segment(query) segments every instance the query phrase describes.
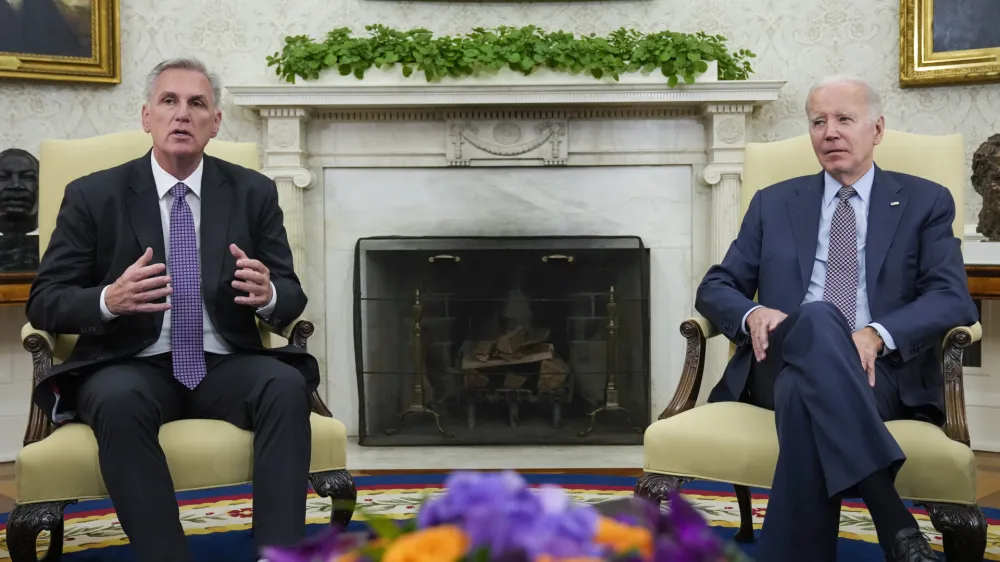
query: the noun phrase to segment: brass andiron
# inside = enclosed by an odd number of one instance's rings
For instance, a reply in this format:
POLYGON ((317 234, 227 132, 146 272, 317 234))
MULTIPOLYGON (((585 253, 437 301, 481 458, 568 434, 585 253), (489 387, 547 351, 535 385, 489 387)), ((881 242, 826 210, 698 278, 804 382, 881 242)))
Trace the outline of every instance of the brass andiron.
POLYGON ((608 334, 607 347, 607 377, 605 391, 605 403, 587 415, 590 417, 590 424, 588 428, 578 432, 577 436, 581 438, 588 436, 593 430, 597 414, 601 412, 623 412, 630 427, 634 430, 641 432, 641 428, 635 426, 627 409, 619 404, 619 391, 617 387, 617 356, 619 348, 618 341, 618 306, 615 299, 615 287, 611 285, 609 301, 607 305, 608 322, 607 327, 608 334))
POLYGON ((455 433, 443 429, 440 420, 440 415, 425 403, 424 388, 425 363, 423 351, 421 321, 423 313, 423 306, 420 300, 420 292, 418 288, 415 293, 415 300, 412 310, 413 324, 412 328, 413 332, 412 346, 414 365, 414 377, 411 395, 411 402, 408 408, 397 415, 398 427, 386 429, 385 433, 391 436, 399 432, 407 415, 429 415, 433 417, 438 430, 447 438, 455 438, 455 433))

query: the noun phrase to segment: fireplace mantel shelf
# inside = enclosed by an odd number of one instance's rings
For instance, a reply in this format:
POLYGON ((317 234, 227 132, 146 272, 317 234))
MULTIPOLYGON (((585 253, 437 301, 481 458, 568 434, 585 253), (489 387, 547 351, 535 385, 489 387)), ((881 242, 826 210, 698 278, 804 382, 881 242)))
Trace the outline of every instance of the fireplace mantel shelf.
POLYGON ((355 83, 333 84, 227 85, 235 105, 254 109, 277 108, 323 108, 327 109, 444 107, 498 105, 574 105, 619 104, 650 106, 696 106, 719 103, 762 105, 777 100, 785 81, 717 81, 670 87, 660 83, 633 84, 598 82, 589 83, 548 83, 498 84, 486 82, 443 84, 411 83, 392 85, 355 83))

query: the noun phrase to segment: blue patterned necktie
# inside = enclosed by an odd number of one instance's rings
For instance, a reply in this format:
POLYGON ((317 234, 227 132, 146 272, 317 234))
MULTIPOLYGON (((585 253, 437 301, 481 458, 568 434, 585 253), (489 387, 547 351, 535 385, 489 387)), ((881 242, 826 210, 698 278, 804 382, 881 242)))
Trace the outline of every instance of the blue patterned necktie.
POLYGON ((854 329, 856 318, 858 278, 858 263, 856 217, 855 212, 849 201, 857 193, 852 186, 844 186, 839 190, 838 195, 840 200, 833 215, 830 229, 826 279, 824 289, 823 299, 834 304, 844 315, 849 326, 854 329))
POLYGON ((202 381, 206 373, 204 350, 202 302, 199 260, 193 215, 186 199, 189 188, 183 183, 178 183, 172 188, 173 200, 170 213, 169 270, 173 290, 171 298, 171 346, 174 377, 188 388, 193 389, 202 381))

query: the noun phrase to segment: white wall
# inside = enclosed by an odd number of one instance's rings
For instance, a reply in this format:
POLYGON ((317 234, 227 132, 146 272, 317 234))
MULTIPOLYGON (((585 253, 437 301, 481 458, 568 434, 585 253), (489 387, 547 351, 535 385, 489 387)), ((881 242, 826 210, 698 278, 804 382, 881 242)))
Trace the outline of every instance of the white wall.
MULTIPOLYGON (((44 137, 75 138, 138 127, 144 74, 161 59, 181 55, 198 55, 220 74, 224 84, 277 82, 272 69, 266 66, 265 57, 281 49, 284 36, 304 33, 319 37, 335 27, 348 26, 361 33, 365 24, 382 23, 406 28, 421 26, 439 32, 462 32, 476 26, 535 24, 582 33, 603 33, 622 26, 646 30, 704 31, 729 36, 731 49, 748 48, 757 53, 755 78, 789 80, 781 99, 760 112, 750 139, 776 140, 805 132, 802 103, 810 82, 825 74, 845 72, 860 74, 873 82, 884 97, 888 126, 921 133, 965 133, 969 160, 976 147, 1000 127, 1000 85, 901 90, 898 86, 898 0, 844 0, 839 2, 748 0, 705 0, 698 2, 671 0, 536 3, 386 2, 367 0, 206 0, 194 3, 177 0, 122 0, 123 83, 116 87, 0 81, 0 148, 19 147, 35 152, 44 137)), ((0 458, 20 442, 27 397, 28 357, 17 342, 21 312, 0 311, 0 361, 20 366, 0 374, 3 393, 0 399, 0 458)), ((247 111, 226 106, 220 139, 259 140, 260 123, 247 111)), ((975 222, 981 198, 969 188, 966 200, 966 221, 975 222)), ((1000 396, 987 394, 969 398, 1000 406, 1000 396)), ((974 390, 994 388, 991 376, 974 390)))
POLYGON ((26 320, 23 306, 16 307, 0 307, 0 462, 12 461, 20 448, 26 426, 30 402, 32 371, 31 355, 21 345, 20 332, 26 320))

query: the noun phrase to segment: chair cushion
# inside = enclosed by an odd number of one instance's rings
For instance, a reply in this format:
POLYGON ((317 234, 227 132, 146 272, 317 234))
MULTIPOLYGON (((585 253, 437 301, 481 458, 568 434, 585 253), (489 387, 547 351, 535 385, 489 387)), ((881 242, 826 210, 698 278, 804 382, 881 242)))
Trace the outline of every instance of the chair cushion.
MULTIPOLYGON (((778 454, 778 445, 773 412, 744 403, 724 402, 700 406, 673 417, 655 422, 647 428, 644 438, 644 472, 673 475, 770 489, 778 454)), ((896 481, 897 490, 904 499, 934 501, 969 505, 976 502, 975 456, 971 448, 948 438, 940 428, 924 422, 904 420, 887 422, 887 427, 907 457, 896 481)))
MULTIPOLYGON (((99 466, 97 442, 89 426, 74 422, 58 428, 44 440, 24 447, 18 454, 15 465, 15 477, 19 503, 76 499, 88 499, 108 497, 99 466)), ((176 491, 182 491, 245 483, 252 481, 253 434, 223 421, 193 419, 176 421, 163 425, 159 435, 160 444, 165 453, 176 491)), ((312 443, 310 472, 346 469, 346 428, 340 421, 313 413, 311 417, 312 443)))

